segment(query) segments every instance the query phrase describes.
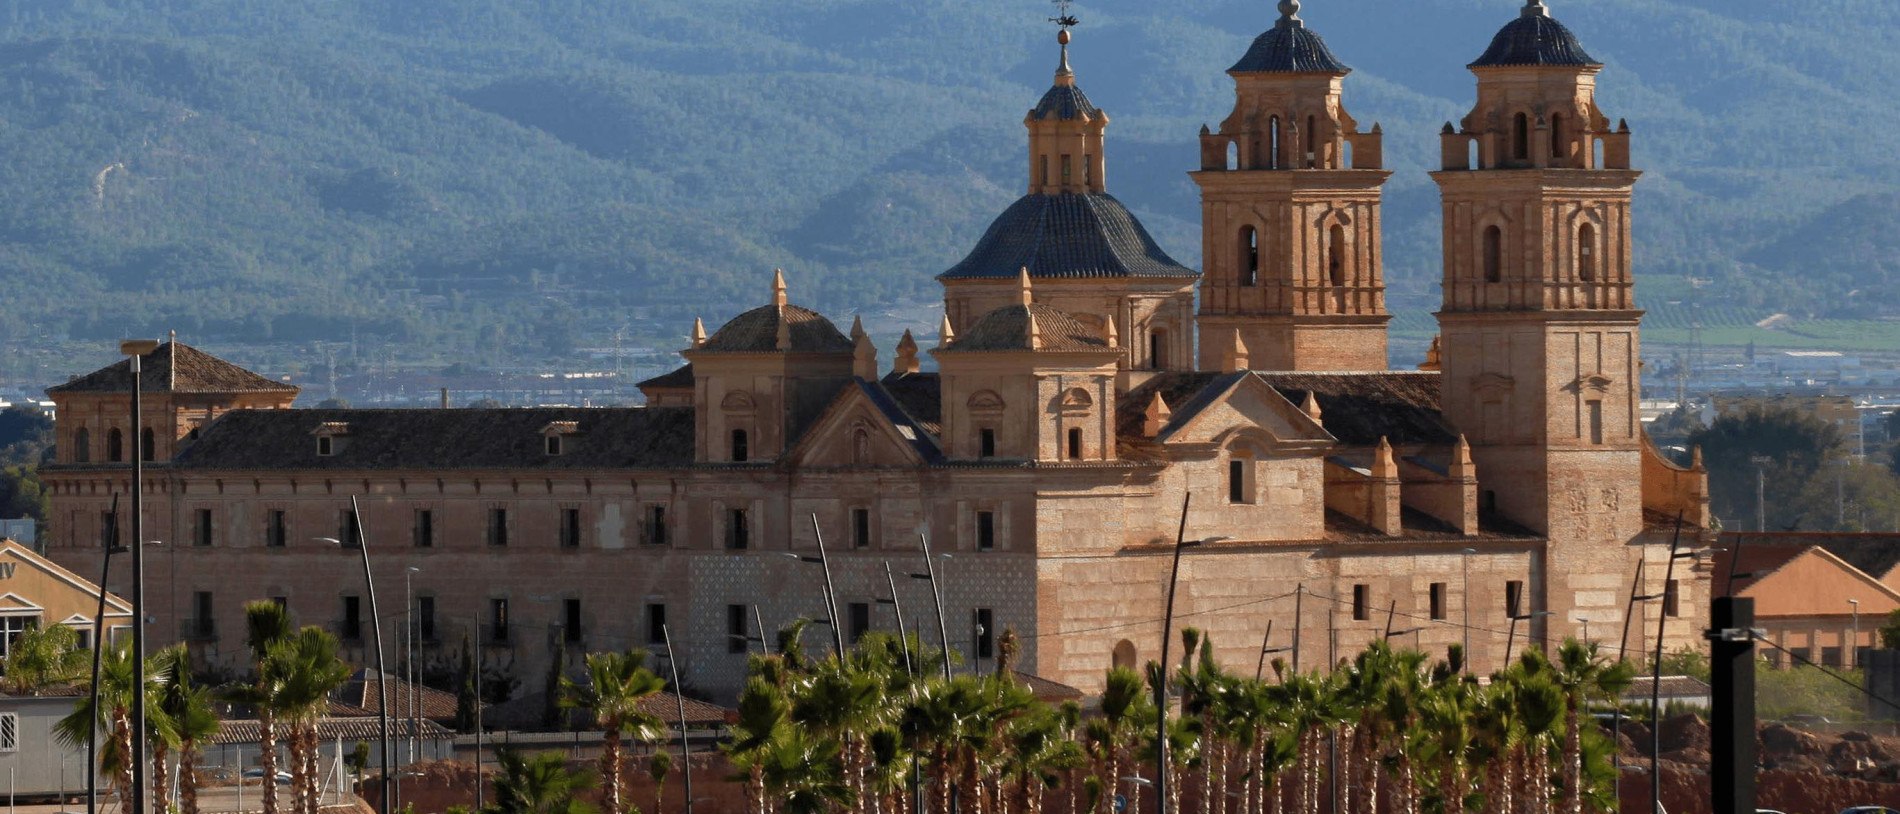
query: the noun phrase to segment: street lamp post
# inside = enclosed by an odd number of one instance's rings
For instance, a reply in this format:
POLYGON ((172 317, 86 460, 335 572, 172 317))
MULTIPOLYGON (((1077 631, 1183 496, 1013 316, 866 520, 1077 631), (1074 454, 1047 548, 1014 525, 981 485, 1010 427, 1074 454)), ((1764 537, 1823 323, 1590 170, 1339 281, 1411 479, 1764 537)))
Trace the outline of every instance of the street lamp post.
POLYGON ((823 571, 827 596, 827 604, 826 613, 832 618, 832 629, 837 658, 842 663, 846 656, 842 628, 837 611, 837 598, 827 555, 825 550, 822 532, 815 511, 810 517, 819 554, 820 565, 823 571))
POLYGON ((87 814, 97 814, 98 770, 97 746, 99 729, 96 720, 99 710, 99 676, 101 665, 102 643, 105 632, 104 621, 111 557, 123 551, 117 540, 118 500, 116 494, 108 517, 96 615, 94 620, 90 691, 90 708, 96 721, 88 730, 87 751, 87 814))
MULTIPOLYGON (((926 534, 920 532, 919 537, 926 568, 924 573, 912 573, 908 575, 913 578, 927 580, 931 586, 940 635, 941 659, 941 671, 943 679, 948 681, 951 676, 947 635, 947 624, 944 617, 943 600, 939 581, 934 569, 934 562, 926 534)), ((947 553, 940 556, 948 559, 951 555, 947 553)))
POLYGON ((416 664, 417 640, 420 631, 412 588, 412 577, 423 570, 415 566, 406 566, 405 571, 405 680, 408 685, 404 694, 408 709, 408 761, 413 765, 417 758, 418 745, 417 734, 417 706, 416 683, 418 672, 416 664))
POLYGON ((661 627, 672 679, 671 692, 675 695, 682 756, 682 773, 684 788, 685 814, 692 814, 694 801, 692 785, 690 758, 690 745, 687 734, 687 726, 684 718, 683 693, 679 680, 678 657, 671 640, 669 627, 663 623, 661 627))
POLYGON ((1577 617, 1577 621, 1582 625, 1583 641, 1587 647, 1591 642, 1591 638, 1589 632, 1589 627, 1590 619, 1587 617, 1577 617))
POLYGON ((132 798, 128 814, 140 814, 145 808, 149 750, 146 708, 146 638, 145 633, 147 608, 144 599, 144 567, 143 546, 136 543, 144 539, 142 510, 143 500, 143 463, 145 454, 142 427, 142 358, 158 349, 157 340, 127 340, 120 343, 120 352, 128 357, 132 383, 130 406, 130 423, 132 478, 130 494, 133 582, 133 654, 134 667, 133 730, 134 752, 132 770, 133 777, 132 798))
POLYGON ((350 507, 354 540, 347 543, 336 538, 317 538, 324 542, 346 548, 353 543, 360 552, 370 610, 377 671, 384 680, 379 680, 379 727, 381 776, 379 780, 380 792, 380 814, 389 814, 392 773, 392 748, 389 721, 390 702, 381 622, 367 545, 367 534, 361 518, 357 497, 352 496, 350 507))
MULTIPOLYGON (((1527 614, 1511 616, 1503 667, 1508 669, 1511 661, 1516 628, 1519 621, 1529 621, 1537 617, 1553 615, 1553 611, 1535 611, 1527 614)), ((1527 628, 1527 638, 1531 635, 1527 628)))
POLYGON ((1227 537, 1214 537, 1191 541, 1184 538, 1190 495, 1184 498, 1182 517, 1177 532, 1177 541, 1174 547, 1162 638, 1162 647, 1155 689, 1157 720, 1156 757, 1156 814, 1166 814, 1168 781, 1169 741, 1167 734, 1167 690, 1169 670, 1169 648, 1172 631, 1171 626, 1182 550, 1227 539, 1227 537))

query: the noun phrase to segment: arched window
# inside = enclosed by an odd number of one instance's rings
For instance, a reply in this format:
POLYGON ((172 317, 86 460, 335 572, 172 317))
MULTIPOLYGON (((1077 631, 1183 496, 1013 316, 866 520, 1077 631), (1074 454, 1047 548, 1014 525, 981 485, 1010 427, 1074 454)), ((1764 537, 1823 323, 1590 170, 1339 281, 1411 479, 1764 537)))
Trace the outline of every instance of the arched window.
POLYGON ((1346 236, 1342 225, 1335 224, 1329 229, 1328 262, 1329 281, 1332 286, 1339 287, 1346 285, 1346 236))
POLYGON ((1149 357, 1151 369, 1160 370, 1165 368, 1168 356, 1167 338, 1166 331, 1161 329, 1152 329, 1149 335, 1149 357))
POLYGON ((1580 229, 1578 235, 1578 272, 1580 280, 1593 283, 1596 279, 1595 256, 1596 232, 1593 225, 1585 223, 1580 229))
POLYGON ((1258 232, 1254 226, 1242 226, 1240 237, 1240 268, 1239 281, 1242 286, 1254 286, 1258 284, 1259 259, 1260 259, 1258 232))
POLYGON ((1229 141, 1226 152, 1226 166, 1228 170, 1238 170, 1240 167, 1238 141, 1229 141))
POLYGON ((1136 668, 1137 651, 1132 642, 1124 639, 1120 641, 1114 646, 1112 654, 1112 667, 1131 670, 1136 668))
POLYGON ((1489 226, 1484 232, 1482 250, 1483 273, 1485 282, 1492 283, 1500 282, 1502 278, 1503 246, 1501 229, 1496 226, 1489 226))
POLYGON ((1300 166, 1308 167, 1315 166, 1317 137, 1316 116, 1308 115, 1304 137, 1304 155, 1305 163, 1300 166))
POLYGON ((1354 168, 1353 157, 1353 143, 1349 140, 1342 140, 1342 159, 1339 165, 1342 168, 1354 168))
POLYGON ((1563 118, 1561 114, 1554 113, 1549 117, 1550 139, 1550 156, 1560 162, 1567 158, 1563 130, 1563 118))
POLYGON ((114 428, 109 431, 107 441, 107 461, 116 463, 125 461, 124 440, 122 429, 114 428))
POLYGON ((1276 115, 1269 118, 1269 135, 1270 141, 1266 166, 1270 169, 1278 169, 1282 168, 1281 157, 1281 119, 1276 115))
POLYGON ((1529 160, 1529 141, 1530 135, 1527 114, 1519 113, 1514 116, 1513 123, 1513 158, 1517 160, 1529 160))
POLYGON ((155 434, 152 428, 143 428, 140 437, 140 456, 143 461, 150 462, 155 459, 155 434))
POLYGON ((1083 456, 1083 434, 1081 428, 1069 428, 1067 432, 1067 443, 1066 458, 1073 460, 1080 460, 1083 456))
POLYGON ((76 430, 73 437, 73 461, 80 463, 90 462, 90 435, 88 429, 81 427, 76 430))
POLYGON ((734 462, 745 462, 749 460, 748 432, 743 429, 736 429, 731 432, 731 451, 730 459, 734 462))

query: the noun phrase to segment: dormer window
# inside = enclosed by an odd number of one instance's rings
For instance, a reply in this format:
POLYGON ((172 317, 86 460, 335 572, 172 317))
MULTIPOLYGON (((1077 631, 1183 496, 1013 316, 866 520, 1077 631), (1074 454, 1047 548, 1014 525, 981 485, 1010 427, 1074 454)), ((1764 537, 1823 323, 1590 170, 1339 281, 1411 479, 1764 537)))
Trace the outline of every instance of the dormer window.
POLYGON ((344 422, 323 422, 312 434, 316 436, 317 446, 317 455, 321 457, 328 457, 338 454, 344 445, 349 431, 348 423, 344 422))
POLYGON ((578 434, 578 422, 570 421, 557 421, 549 424, 541 430, 544 437, 544 453, 549 456, 559 456, 570 450, 569 438, 578 434))

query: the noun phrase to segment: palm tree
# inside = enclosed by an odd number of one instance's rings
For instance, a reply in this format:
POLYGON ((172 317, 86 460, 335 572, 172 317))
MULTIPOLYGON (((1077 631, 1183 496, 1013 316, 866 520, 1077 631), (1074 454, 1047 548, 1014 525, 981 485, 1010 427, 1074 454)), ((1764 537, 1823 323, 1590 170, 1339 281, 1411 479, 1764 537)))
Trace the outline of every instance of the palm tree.
POLYGON ((48 687, 72 684, 85 675, 89 667, 90 651, 79 647, 79 633, 72 627, 61 624, 45 627, 31 628, 19 634, 9 646, 9 652, 0 668, 4 670, 5 684, 9 693, 16 695, 33 695, 48 687))
POLYGON ((844 779, 840 744, 835 740, 816 737, 798 728, 788 728, 783 736, 774 740, 761 754, 766 786, 781 804, 784 814, 827 814, 833 806, 848 808, 857 804, 858 797, 844 779))
POLYGON ((661 814, 664 789, 664 782, 672 767, 673 761, 671 753, 662 749, 654 752, 650 757, 647 764, 647 772, 654 785, 655 803, 653 814, 661 814))
POLYGON ((1582 814, 1585 771, 1581 719, 1591 701, 1618 698, 1631 682, 1635 669, 1626 662, 1611 663, 1598 655, 1598 645, 1581 643, 1569 638, 1560 649, 1551 679, 1562 689, 1565 699, 1562 779, 1563 791, 1562 811, 1566 814, 1582 814))
POLYGON ((211 704, 211 692, 206 688, 198 686, 192 681, 190 658, 184 645, 177 644, 160 651, 154 658, 157 667, 153 672, 161 677, 156 707, 169 722, 176 742, 179 771, 179 806, 183 814, 198 814, 198 795, 197 778, 193 770, 201 744, 215 736, 220 728, 220 719, 211 704))
POLYGON ((1440 810, 1446 814, 1463 814, 1470 788, 1469 773, 1471 750, 1478 734, 1473 722, 1480 696, 1476 683, 1449 674, 1445 680, 1432 684, 1420 699, 1418 725, 1412 734, 1420 755, 1425 758, 1440 801, 1440 810))
POLYGON ((132 790, 133 733, 131 714, 136 691, 136 671, 128 640, 106 646, 102 651, 96 707, 90 694, 80 697, 73 711, 55 724, 55 732, 59 741, 68 748, 81 748, 96 727, 106 731, 109 737, 99 750, 100 770, 111 777, 114 790, 123 803, 132 790))
POLYGON ((560 683, 563 707, 586 710, 605 733, 599 770, 605 781, 606 814, 623 814, 623 736, 628 735, 642 742, 660 738, 664 726, 659 718, 640 708, 643 701, 665 689, 665 682, 645 667, 646 651, 630 650, 624 653, 589 654, 585 660, 586 684, 578 685, 564 675, 560 683))
POLYGON ((1519 720, 1520 740, 1517 751, 1520 798, 1523 814, 1546 814, 1550 808, 1551 780, 1549 769, 1551 741, 1560 731, 1566 705, 1563 691, 1552 679, 1553 670, 1541 652, 1534 648, 1526 651, 1520 659, 1507 673, 1504 679, 1512 684, 1514 706, 1519 720))
POLYGON ((767 803, 765 777, 767 755, 775 743, 788 733, 791 703, 780 686, 756 674, 749 679, 738 703, 738 722, 731 727, 732 739, 722 747, 735 767, 743 771, 751 810, 756 814, 765 814, 767 803))
POLYGON ((1135 729, 1147 717, 1153 715, 1153 706, 1140 675, 1133 668, 1113 667, 1107 672, 1100 704, 1099 730, 1096 747, 1101 768, 1097 775, 1105 791, 1102 797, 1103 814, 1111 814, 1108 810, 1123 769, 1122 754, 1132 741, 1135 729))
POLYGON ((583 772, 570 771, 559 752, 544 752, 527 756, 513 749, 502 748, 495 751, 499 769, 494 779, 495 803, 487 809, 487 814, 591 814, 595 808, 577 799, 577 793, 592 786, 592 778, 583 772))
MULTIPOLYGON (((886 680, 875 672, 856 669, 849 663, 831 659, 818 666, 810 681, 804 683, 793 697, 792 722, 818 737, 836 740, 840 744, 844 781, 860 799, 865 798, 864 775, 869 762, 868 734, 881 726, 887 716, 887 709, 884 703, 886 680)), ((852 661, 861 661, 870 656, 872 651, 860 651, 852 661)), ((878 663, 870 665, 874 669, 890 665, 878 663)))
POLYGON ((250 654, 254 676, 250 684, 228 688, 224 694, 226 700, 253 707, 259 723, 260 765, 264 781, 261 785, 263 814, 278 814, 277 786, 271 779, 277 775, 278 714, 282 711, 282 672, 272 663, 272 657, 291 636, 291 626, 284 607, 274 602, 260 601, 245 604, 246 632, 246 647, 250 654))
MULTIPOLYGON (((266 657, 266 670, 274 675, 270 682, 278 689, 276 705, 290 733, 289 740, 293 794, 297 812, 316 814, 320 801, 319 745, 316 726, 328 707, 329 696, 351 678, 351 669, 339 656, 339 640, 323 628, 311 626, 299 630, 294 637, 277 644, 266 657)), ((266 774, 266 787, 271 775, 266 774)))

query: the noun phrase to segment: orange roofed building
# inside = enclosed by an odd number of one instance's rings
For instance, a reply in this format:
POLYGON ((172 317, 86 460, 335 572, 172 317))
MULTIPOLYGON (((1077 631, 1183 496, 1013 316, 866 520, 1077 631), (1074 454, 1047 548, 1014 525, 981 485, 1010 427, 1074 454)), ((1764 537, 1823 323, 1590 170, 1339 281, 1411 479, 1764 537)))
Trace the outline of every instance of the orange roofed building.
MULTIPOLYGON (((1443 348, 1430 370, 1388 370, 1381 246, 1382 134, 1344 112, 1348 69, 1288 3, 1233 69, 1236 108, 1201 136, 1207 275, 1173 261, 1108 189, 1107 114, 1083 93, 1064 46, 1053 86, 1029 113, 1026 193, 943 275, 946 315, 931 348, 905 333, 886 365, 870 335, 795 304, 781 274, 764 303, 709 333, 696 323, 685 368, 642 384, 648 406, 616 409, 285 410, 296 392, 171 342, 146 361, 160 393, 150 404, 149 529, 172 546, 147 569, 159 641, 176 633, 207 663, 242 662, 241 603, 270 597, 362 648, 369 618, 356 557, 314 539, 370 540, 387 617, 413 585, 412 621, 426 659, 450 659, 468 634, 485 661, 538 677, 553 653, 657 645, 671 635, 690 686, 732 693, 761 634, 800 616, 833 620, 847 637, 894 624, 884 600, 894 587, 912 621, 936 639, 930 585, 920 579, 920 538, 951 558, 935 562, 950 647, 986 664, 1004 628, 1022 636, 1021 670, 1093 693, 1107 666, 1156 658, 1173 543, 1187 502, 1186 534, 1211 541, 1183 557, 1177 615, 1210 634, 1226 663, 1253 664, 1270 623, 1275 647, 1298 641, 1297 667, 1321 669, 1399 626, 1433 653, 1467 643, 1477 670, 1499 668, 1512 630, 1536 643, 1622 628, 1629 594, 1670 594, 1631 620, 1683 647, 1699 640, 1709 564, 1683 560, 1667 585, 1668 546, 1680 517, 1690 548, 1707 542, 1706 474, 1669 465, 1646 441, 1637 415, 1639 314, 1631 304, 1628 128, 1612 127, 1593 99, 1599 65, 1541 3, 1528 3, 1475 64, 1478 104, 1445 139, 1443 348), (825 609, 816 554, 822 531, 837 603, 825 609), (353 496, 363 503, 362 529, 347 513, 353 496)), ((49 391, 59 409, 59 460, 45 469, 56 519, 48 550, 64 563, 94 568, 111 499, 128 488, 125 362, 49 391)))

